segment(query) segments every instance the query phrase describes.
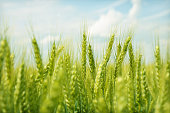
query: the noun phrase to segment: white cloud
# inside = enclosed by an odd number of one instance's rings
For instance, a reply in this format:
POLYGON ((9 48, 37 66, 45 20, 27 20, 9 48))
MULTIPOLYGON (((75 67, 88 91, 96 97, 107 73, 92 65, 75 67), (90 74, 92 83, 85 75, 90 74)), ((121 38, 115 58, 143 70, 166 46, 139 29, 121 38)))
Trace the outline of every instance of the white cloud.
POLYGON ((137 17, 140 11, 141 3, 141 1, 139 0, 131 0, 132 4, 132 8, 130 9, 128 14, 127 17, 126 16, 123 22, 121 23, 126 24, 127 24, 131 26, 131 25, 136 26, 138 24, 138 20, 137 17))
POLYGON ((133 5, 129 12, 129 18, 132 19, 136 18, 137 15, 140 9, 140 2, 142 1, 138 0, 132 0, 132 5, 133 5))
MULTIPOLYGON (((111 33, 110 29, 111 30, 113 26, 115 26, 119 27, 124 30, 127 31, 124 29, 129 29, 129 27, 134 26, 138 23, 136 18, 140 10, 140 2, 142 1, 138 0, 132 0, 132 7, 129 12, 128 15, 122 14, 121 12, 117 11, 110 7, 106 8, 109 9, 107 13, 106 14, 102 14, 99 19, 95 22, 94 23, 90 28, 90 31, 93 35, 103 37, 109 36, 107 35, 111 33)), ((119 5, 125 2, 125 0, 116 3, 119 5)))
MULTIPOLYGON (((50 29, 55 29, 57 25, 58 26, 64 26, 68 25, 69 26, 68 24, 64 24, 63 20, 64 21, 67 22, 68 18, 75 10, 73 6, 69 5, 61 5, 57 2, 59 1, 44 1, 40 2, 36 1, 28 1, 24 2, 5 2, 2 4, 2 8, 4 9, 2 12, 2 17, 10 18, 9 19, 10 27, 15 25, 15 29, 17 32, 22 30, 25 29, 26 31, 26 25, 30 24, 31 21, 31 25, 32 23, 34 28, 35 26, 35 32, 38 33, 43 33, 50 29)), ((22 34, 21 32, 18 33, 22 34)))
POLYGON ((123 14, 122 14, 119 12, 112 9, 113 10, 109 10, 107 14, 102 14, 99 19, 99 20, 96 21, 90 28, 90 32, 95 35, 97 35, 103 37, 107 36, 110 32, 111 27, 112 27, 119 24, 122 20, 123 18, 123 14))

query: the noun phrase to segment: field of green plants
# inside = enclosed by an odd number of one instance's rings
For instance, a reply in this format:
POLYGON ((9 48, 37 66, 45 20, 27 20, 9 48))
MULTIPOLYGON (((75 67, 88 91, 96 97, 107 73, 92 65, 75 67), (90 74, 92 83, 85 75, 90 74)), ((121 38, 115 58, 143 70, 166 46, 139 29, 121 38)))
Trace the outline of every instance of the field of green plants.
POLYGON ((170 52, 167 46, 166 58, 163 58, 160 52, 159 40, 157 43, 154 52, 154 62, 146 63, 144 56, 140 51, 135 52, 134 49, 132 36, 125 37, 125 41, 117 41, 115 34, 112 34, 109 41, 102 60, 95 59, 93 44, 88 41, 86 32, 83 32, 81 39, 82 39, 80 53, 80 58, 75 58, 72 52, 61 44, 58 45, 54 42, 49 50, 48 63, 43 63, 48 59, 43 59, 39 45, 35 35, 32 35, 32 49, 34 58, 35 66, 29 65, 27 61, 21 58, 22 63, 16 63, 15 60, 16 56, 12 51, 8 39, 5 35, 1 35, 0 40, 0 113, 170 113, 170 52))

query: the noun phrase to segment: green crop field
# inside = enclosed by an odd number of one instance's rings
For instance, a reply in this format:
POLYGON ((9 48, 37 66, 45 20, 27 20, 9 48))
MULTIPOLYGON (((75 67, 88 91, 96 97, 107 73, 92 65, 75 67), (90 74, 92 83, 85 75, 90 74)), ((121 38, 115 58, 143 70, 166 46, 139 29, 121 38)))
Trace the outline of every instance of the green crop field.
POLYGON ((37 39, 33 34, 32 41, 32 48, 34 58, 35 66, 31 66, 24 58, 27 54, 23 55, 22 63, 18 63, 14 62, 16 57, 10 48, 11 46, 8 39, 5 34, 0 36, 0 113, 170 113, 170 53, 168 46, 165 59, 160 52, 159 40, 156 44, 154 52, 154 61, 146 64, 144 55, 138 50, 136 53, 134 50, 133 39, 131 35, 124 37, 125 41, 116 42, 117 38, 114 33, 110 38, 102 60, 96 60, 94 53, 93 44, 88 41, 85 31, 81 36, 82 42, 78 44, 81 46, 79 54, 79 58, 75 58, 72 52, 61 44, 58 45, 54 42, 49 50, 49 56, 47 60, 42 57, 41 51, 37 39), (49 61, 46 63, 43 61, 49 61))

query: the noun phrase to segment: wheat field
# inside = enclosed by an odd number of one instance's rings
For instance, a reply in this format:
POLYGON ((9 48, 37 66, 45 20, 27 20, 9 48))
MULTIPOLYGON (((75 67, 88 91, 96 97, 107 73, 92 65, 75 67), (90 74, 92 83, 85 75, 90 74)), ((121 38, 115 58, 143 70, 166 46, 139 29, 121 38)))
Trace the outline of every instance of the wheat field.
POLYGON ((22 63, 15 64, 15 54, 11 51, 8 39, 5 35, 0 37, 0 113, 170 113, 170 53, 168 52, 169 48, 167 50, 166 58, 163 58, 160 52, 160 48, 159 43, 156 44, 154 52, 154 61, 146 64, 144 55, 139 51, 135 52, 134 49, 133 40, 132 36, 127 36, 125 40, 117 43, 115 33, 111 36, 101 61, 95 59, 94 50, 91 43, 87 39, 87 34, 84 32, 81 38, 82 39, 80 53, 80 58, 75 58, 69 50, 61 44, 57 46, 54 41, 49 51, 48 63, 44 63, 45 59, 42 58, 41 51, 35 36, 32 37, 32 49, 34 58, 35 66, 29 66, 27 62, 23 57, 22 63), (113 45, 116 45, 116 51, 113 51, 113 45), (114 59, 110 57, 114 55, 114 59))

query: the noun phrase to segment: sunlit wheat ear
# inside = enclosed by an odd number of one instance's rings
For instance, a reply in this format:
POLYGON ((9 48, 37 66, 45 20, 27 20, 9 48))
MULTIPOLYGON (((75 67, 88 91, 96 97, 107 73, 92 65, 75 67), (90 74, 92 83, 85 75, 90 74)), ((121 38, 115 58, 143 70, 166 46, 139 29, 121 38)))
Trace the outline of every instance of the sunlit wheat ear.
POLYGON ((38 103, 38 98, 37 98, 39 94, 37 93, 39 93, 37 87, 36 80, 35 79, 35 75, 31 74, 33 75, 30 75, 30 79, 28 84, 27 82, 28 88, 28 99, 29 109, 31 113, 34 112, 38 112, 39 108, 37 107, 40 106, 36 103, 38 103))
POLYGON ((109 100, 109 95, 110 91, 109 93, 110 81, 111 77, 113 69, 113 68, 109 66, 108 68, 109 68, 107 72, 107 74, 105 84, 105 94, 104 95, 106 100, 109 100))
POLYGON ((33 37, 32 42, 32 44, 34 52, 34 57, 35 59, 38 72, 37 81, 41 84, 43 77, 43 66, 42 57, 41 56, 39 47, 37 42, 35 38, 36 37, 33 37))
POLYGON ((101 88, 102 88, 102 89, 104 93, 104 81, 105 83, 103 73, 105 70, 104 70, 110 58, 112 48, 115 36, 114 33, 110 39, 108 47, 106 51, 106 53, 103 60, 98 69, 98 70, 95 80, 94 89, 94 93, 96 97, 98 94, 98 89, 101 88))
POLYGON ((68 87, 68 85, 70 81, 71 75, 71 70, 72 66, 70 65, 72 65, 71 61, 71 57, 69 53, 67 52, 68 53, 65 52, 63 56, 63 66, 62 64, 64 71, 64 76, 66 77, 66 81, 65 84, 67 89, 68 87))
MULTIPOLYGON (((4 73, 6 80, 4 81, 8 82, 6 81, 10 82, 6 84, 8 84, 8 89, 9 93, 8 91, 9 97, 9 99, 8 97, 9 101, 13 100, 13 96, 14 84, 13 85, 14 82, 13 77, 14 79, 13 68, 13 63, 12 65, 13 61, 13 58, 11 57, 12 53, 11 55, 10 45, 7 44, 9 44, 7 41, 6 49, 5 64, 5 69, 4 67, 5 71, 5 75, 4 73)), ((13 105, 11 107, 11 103, 10 105, 9 103, 10 109, 13 105)))
POLYGON ((157 47, 156 45, 155 52, 155 64, 156 74, 155 79, 156 77, 156 88, 158 89, 158 93, 160 89, 160 77, 161 63, 160 50, 159 44, 157 47))
POLYGON ((7 42, 6 50, 5 63, 6 76, 7 76, 10 81, 11 79, 11 69, 12 71, 11 66, 11 60, 10 56, 11 56, 10 48, 7 42))
POLYGON ((116 60, 117 58, 118 60, 122 47, 120 41, 117 46, 116 60))
MULTIPOLYGON (((9 83, 7 80, 6 82, 2 82, 4 83, 0 85, 3 87, 3 88, 0 89, 2 90, 1 93, 1 98, 0 103, 1 101, 0 108, 1 106, 0 112, 5 113, 6 113, 10 110, 11 110, 9 103, 9 95, 10 97, 9 92, 9 88, 8 90, 6 84, 10 85, 9 84, 9 83), (2 86, 2 85, 3 85, 4 86, 2 86), (2 92, 2 91, 3 91, 4 92, 2 92)), ((5 78, 4 80, 6 80, 5 78)), ((6 76, 6 78, 7 78, 7 77, 6 76)))
POLYGON ((89 60, 90 70, 93 80, 95 79, 95 69, 96 69, 94 57, 91 45, 89 43, 88 50, 88 56, 89 60))
POLYGON ((115 97, 116 93, 116 84, 118 73, 120 69, 120 67, 125 57, 129 43, 131 39, 131 37, 128 37, 125 41, 120 53, 119 57, 120 58, 116 59, 116 63, 113 76, 114 82, 114 86, 113 90, 114 94, 114 111, 116 106, 116 104, 115 106, 116 100, 116 95, 115 97))
POLYGON ((166 57, 167 61, 166 71, 167 73, 167 77, 169 77, 170 79, 170 42, 168 46, 167 44, 167 53, 166 57))
POLYGON ((77 103, 80 103, 78 104, 76 109, 78 110, 76 111, 81 111, 82 109, 81 110, 81 105, 80 104, 82 100, 81 99, 84 94, 84 89, 82 77, 79 75, 81 73, 77 74, 77 92, 76 92, 78 96, 77 103))
MULTIPOLYGON (((96 67, 94 57, 94 51, 93 51, 91 46, 89 42, 88 49, 88 56, 90 69, 90 73, 88 76, 87 74, 86 81, 87 95, 88 99, 90 106, 89 104, 90 108, 93 106, 92 100, 94 97, 94 83, 96 75, 96 67)), ((94 111, 93 107, 89 112, 94 112, 94 111)))
POLYGON ((62 51, 63 51, 64 47, 65 46, 61 46, 57 49, 56 54, 56 59, 57 59, 62 51))
POLYGON ((56 60, 57 59, 59 55, 62 51, 64 47, 63 46, 59 47, 57 51, 56 50, 56 46, 54 41, 51 51, 49 61, 47 65, 46 65, 44 69, 44 73, 43 77, 44 75, 43 79, 44 78, 48 75, 47 74, 50 76, 54 75, 53 74, 54 69, 56 60))
MULTIPOLYGON (((110 79, 109 79, 109 88, 108 88, 108 92, 109 94, 108 95, 109 95, 109 101, 111 101, 109 102, 110 103, 109 110, 110 110, 110 112, 113 112, 113 110, 114 108, 113 108, 113 104, 115 104, 113 102, 114 95, 113 95, 113 75, 112 75, 112 70, 111 70, 111 72, 109 77, 110 79)), ((112 69, 112 68, 111 68, 112 69)))
POLYGON ((128 37, 125 41, 125 42, 121 50, 119 57, 116 61, 116 65, 114 75, 114 80, 116 80, 117 76, 120 66, 122 63, 126 54, 129 43, 131 39, 131 37, 128 37))
POLYGON ((75 103, 78 98, 78 93, 77 95, 78 89, 78 80, 77 69, 76 64, 73 66, 71 79, 70 83, 71 89, 70 87, 70 92, 71 104, 70 108, 74 111, 74 107, 75 103))
POLYGON ((46 68, 47 68, 46 71, 47 71, 49 76, 52 76, 54 69, 55 62, 56 52, 56 48, 55 43, 54 41, 51 51, 49 61, 46 68))
POLYGON ((141 98, 142 94, 141 89, 141 61, 142 57, 143 56, 139 55, 137 61, 137 68, 136 81, 136 103, 137 105, 136 110, 138 113, 141 109, 141 98))
POLYGON ((81 102, 80 100, 81 108, 79 107, 80 108, 80 112, 87 112, 87 105, 86 107, 87 102, 87 98, 85 86, 86 84, 85 85, 86 81, 85 83, 86 77, 86 59, 87 45, 87 36, 84 31, 83 34, 81 46, 81 74, 80 81, 83 83, 80 83, 80 87, 81 87, 80 91, 80 95, 81 99, 80 98, 81 102))
POLYGON ((162 99, 161 103, 160 112, 168 113, 170 110, 170 106, 169 108, 170 104, 170 94, 169 96, 170 92, 170 63, 168 58, 167 60, 166 71, 166 75, 164 79, 165 79, 163 92, 162 99))
POLYGON ((110 58, 111 54, 114 41, 115 38, 115 34, 113 34, 110 39, 106 52, 106 53, 102 62, 103 63, 102 66, 102 71, 100 77, 100 82, 101 80, 100 86, 103 92, 103 97, 105 92, 105 88, 106 74, 106 68, 110 58))
POLYGON ((87 37, 84 31, 82 41, 81 45, 82 43, 81 47, 82 51, 81 49, 82 53, 81 54, 81 58, 82 72, 82 76, 85 81, 86 73, 86 55, 87 41, 87 37))
POLYGON ((3 66, 4 62, 3 64, 5 56, 5 52, 7 44, 6 40, 4 39, 5 40, 1 40, 0 45, 0 82, 1 84, 2 71, 3 66))
POLYGON ((43 89, 42 87, 43 91, 43 95, 46 94, 47 94, 47 93, 50 89, 51 83, 52 83, 54 78, 53 78, 52 74, 53 75, 55 64, 56 59, 58 56, 56 58, 56 46, 54 41, 51 49, 50 57, 47 65, 46 66, 44 70, 45 70, 43 76, 43 81, 44 79, 43 83, 44 81, 43 85, 43 89))
MULTIPOLYGON (((59 56, 63 50, 64 48, 62 45, 61 48, 60 46, 56 52, 56 56, 54 57, 56 57, 54 61, 54 62, 58 62, 57 63, 54 68, 54 74, 53 72, 52 82, 56 80, 58 72, 59 72, 59 69, 62 64, 62 58, 60 57, 59 56), (59 58, 58 59, 58 57, 59 57, 59 58)), ((48 64, 47 63, 47 65, 48 65, 48 64)), ((46 69, 46 68, 45 67, 45 69, 46 69)))
POLYGON ((11 53, 10 57, 11 61, 11 77, 12 75, 11 79, 15 78, 13 76, 14 69, 14 66, 15 62, 14 64, 15 57, 14 53, 11 53))
POLYGON ((25 69, 24 64, 22 64, 20 69, 19 74, 17 78, 17 83, 15 87, 14 98, 14 106, 15 112, 22 112, 20 113, 25 112, 23 113, 28 112, 29 112, 28 107, 28 103, 26 99, 26 87, 27 89, 26 85, 26 81, 25 77, 24 73, 25 75, 24 69, 24 67, 25 69))
POLYGON ((10 102, 10 94, 11 96, 10 92, 11 94, 10 89, 10 82, 7 76, 7 75, 4 74, 4 76, 2 76, 1 83, 1 97, 2 95, 1 99, 2 97, 1 102, 1 106, 0 104, 1 108, 0 110, 2 113, 6 113, 10 110, 11 110, 9 102, 10 102))
POLYGON ((62 66, 62 57, 59 57, 59 58, 56 65, 54 70, 54 74, 52 79, 52 83, 59 77, 57 76, 60 69, 61 66, 62 68, 61 64, 62 66))
MULTIPOLYGON (((65 84, 63 90, 64 94, 64 98, 65 102, 64 102, 66 106, 67 111, 70 112, 74 112, 74 108, 75 100, 73 99, 75 99, 77 94, 76 93, 76 86, 77 80, 76 76, 77 78, 76 72, 76 68, 74 65, 72 72, 67 73, 67 76, 68 74, 70 78, 71 76, 70 80, 68 80, 68 84, 65 84)), ((71 67, 67 66, 65 67, 68 68, 69 67, 70 69, 66 69, 67 70, 71 71, 71 69, 71 67)), ((67 78, 68 79, 68 75, 67 78)), ((66 63, 67 65, 67 62, 66 63)))
POLYGON ((71 100, 69 96, 69 91, 70 90, 66 89, 65 85, 63 88, 64 98, 64 103, 66 107, 66 109, 69 113, 71 110, 71 100))
POLYGON ((133 80, 134 81, 135 76, 135 72, 136 68, 134 67, 136 67, 135 63, 134 52, 133 51, 132 42, 130 42, 129 45, 128 49, 129 51, 129 57, 130 65, 130 69, 131 73, 130 71, 131 77, 133 80))
POLYGON ((133 47, 132 46, 132 42, 131 40, 128 47, 129 55, 129 61, 130 67, 129 76, 129 80, 128 84, 129 82, 128 88, 129 86, 130 93, 128 93, 130 97, 128 97, 128 100, 130 104, 129 109, 130 112, 134 111, 134 107, 135 95, 135 77, 136 73, 135 75, 136 70, 135 72, 136 68, 136 64, 135 61, 133 47), (133 104, 132 102, 133 100, 133 104), (131 105, 132 103, 132 107, 131 105))
POLYGON ((127 86, 128 90, 127 88, 128 98, 128 109, 130 113, 133 113, 134 111, 134 100, 135 102, 134 98, 134 94, 133 87, 134 83, 132 78, 130 77, 132 77, 129 71, 128 74, 128 78, 127 76, 128 80, 127 78, 128 81, 127 86))
POLYGON ((150 92, 148 87, 148 83, 146 79, 146 71, 144 67, 143 66, 141 78, 142 90, 142 101, 144 102, 145 108, 145 112, 148 112, 149 107, 149 103, 148 105, 149 101, 148 101, 150 96, 150 92))
POLYGON ((2 89, 1 88, 1 93, 0 93, 2 97, 3 97, 1 101, 3 103, 0 106, 2 106, 2 108, 0 108, 1 109, 0 112, 2 111, 3 112, 13 112, 11 111, 12 109, 12 103, 8 104, 11 100, 12 98, 12 84, 13 86, 11 79, 11 62, 7 62, 10 61, 11 61, 10 56, 10 54, 8 58, 7 56, 9 55, 7 55, 9 52, 10 51, 7 39, 3 39, 1 42, 2 45, 0 45, 0 53, 1 51, 0 55, 1 59, 0 57, 0 63, 3 63, 1 64, 0 65, 1 66, 0 69, 1 67, 0 72, 1 70, 0 75, 0 81, 1 79, 0 84, 2 86, 0 86, 2 89), (7 50, 8 47, 8 52, 7 50))
POLYGON ((167 51, 166 60, 167 58, 166 67, 166 74, 164 80, 165 81, 164 84, 163 92, 161 104, 161 111, 160 112, 168 113, 170 110, 170 106, 169 108, 170 104, 170 50, 169 52, 170 48, 168 47, 170 47, 168 44, 167 46, 167 51))
POLYGON ((114 41, 115 37, 115 34, 113 34, 110 39, 106 52, 106 53, 103 60, 104 65, 108 65, 107 64, 110 58, 111 54, 114 41))

